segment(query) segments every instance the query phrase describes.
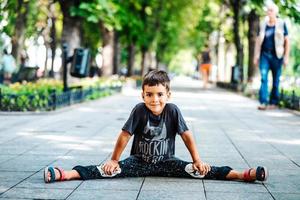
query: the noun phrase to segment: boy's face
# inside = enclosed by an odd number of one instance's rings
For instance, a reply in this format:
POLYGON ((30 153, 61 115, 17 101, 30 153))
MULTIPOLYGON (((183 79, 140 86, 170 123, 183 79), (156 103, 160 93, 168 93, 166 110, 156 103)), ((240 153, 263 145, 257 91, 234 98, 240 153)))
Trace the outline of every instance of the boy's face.
POLYGON ((147 108, 155 115, 160 115, 162 112, 170 96, 170 93, 171 92, 167 91, 166 87, 161 84, 153 86, 145 85, 142 93, 142 97, 144 101, 147 108))

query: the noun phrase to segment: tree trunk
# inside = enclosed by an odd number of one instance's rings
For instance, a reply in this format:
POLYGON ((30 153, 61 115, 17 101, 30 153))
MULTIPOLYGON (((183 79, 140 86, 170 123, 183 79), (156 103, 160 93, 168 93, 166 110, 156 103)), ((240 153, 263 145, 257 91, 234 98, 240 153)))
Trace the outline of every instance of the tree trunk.
POLYGON ((27 21, 27 18, 29 6, 29 1, 19 0, 18 1, 18 6, 16 11, 17 15, 15 27, 15 31, 14 35, 12 39, 12 55, 16 60, 18 66, 20 63, 20 59, 21 51, 22 51, 24 47, 25 33, 25 29, 27 21))
POLYGON ((254 57, 255 45, 257 33, 259 26, 259 17, 256 13, 255 10, 251 10, 250 14, 249 12, 248 21, 249 27, 248 36, 249 52, 248 71, 248 82, 252 82, 253 79, 256 73, 256 68, 253 62, 254 57))
MULTIPOLYGON (((79 17, 75 17, 70 15, 70 10, 73 6, 78 7, 81 1, 77 0, 70 1, 66 0, 61 0, 59 1, 63 15, 63 29, 62 33, 61 42, 64 57, 68 57, 73 55, 74 53, 75 48, 77 48, 81 46, 82 42, 82 30, 81 23, 82 25, 81 18, 79 17), (64 49, 64 44, 66 44, 66 49, 64 49)), ((77 81, 77 79, 71 77, 70 72, 69 74, 70 68, 70 64, 66 66, 65 70, 63 62, 62 65, 60 72, 62 79, 64 83, 64 90, 68 89, 68 81, 73 82, 77 81)))
POLYGON ((100 30, 102 35, 103 43, 102 48, 103 48, 102 52, 103 58, 102 70, 102 74, 105 76, 109 76, 112 75, 114 50, 114 32, 112 31, 110 31, 106 28, 105 27, 102 21, 100 21, 99 24, 100 30))
POLYGON ((119 34, 115 29, 114 33, 114 37, 113 52, 113 74, 118 74, 118 68, 120 59, 119 58, 120 51, 119 50, 119 34))
POLYGON ((141 50, 141 75, 142 77, 145 73, 146 65, 145 67, 146 53, 147 53, 146 48, 142 47, 141 50))
POLYGON ((68 55, 73 54, 75 48, 77 48, 81 46, 82 42, 82 35, 81 18, 78 17, 74 17, 70 15, 70 10, 72 6, 79 6, 80 2, 79 0, 70 1, 64 0, 60 0, 59 2, 61 6, 61 8, 63 15, 63 28, 61 42, 63 43, 67 43, 68 47, 68 55))
POLYGON ((56 28, 56 16, 54 15, 55 11, 55 5, 53 4, 50 5, 51 19, 50 17, 51 21, 50 38, 51 38, 50 40, 51 58, 51 69, 49 73, 49 76, 53 78, 54 76, 54 62, 56 54, 57 43, 56 28))
POLYGON ((160 60, 159 56, 156 55, 155 60, 156 58, 156 64, 155 69, 158 69, 159 68, 160 60))
POLYGON ((237 54, 236 55, 236 64, 239 68, 240 76, 240 81, 243 81, 243 46, 241 42, 241 38, 239 33, 240 31, 239 21, 240 15, 241 4, 241 0, 233 0, 232 3, 233 8, 234 12, 234 41, 236 49, 237 54))
POLYGON ((127 66, 128 68, 127 76, 132 76, 133 74, 134 56, 135 58, 135 46, 133 42, 131 42, 128 46, 127 48, 128 54, 127 66))
MULTIPOLYGON (((140 75, 142 76, 144 75, 145 67, 145 58, 147 50, 147 41, 144 41, 142 45, 141 43, 141 70, 140 75)), ((143 24, 147 24, 147 20, 146 9, 145 11, 147 4, 147 2, 146 1, 142 1, 142 7, 140 11, 140 17, 143 23, 143 24)), ((147 25, 145 28, 145 32, 147 32, 147 27, 148 29, 147 25)))
POLYGON ((46 52, 45 59, 44 68, 43 77, 47 77, 48 72, 47 67, 48 63, 48 59, 49 45, 45 44, 46 52))

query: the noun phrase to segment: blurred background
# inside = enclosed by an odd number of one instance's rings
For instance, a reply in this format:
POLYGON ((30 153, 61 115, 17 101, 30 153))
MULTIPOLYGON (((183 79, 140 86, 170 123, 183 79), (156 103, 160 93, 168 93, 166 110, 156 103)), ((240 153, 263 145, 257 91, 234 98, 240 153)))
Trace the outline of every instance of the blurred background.
MULTIPOLYGON (((260 21, 264 19, 266 1, 254 0, 180 0, 164 1, 154 0, 15 0, 0 0, 0 61, 5 48, 14 57, 16 65, 12 79, 12 83, 21 80, 32 81, 43 78, 63 79, 62 72, 63 44, 67 45, 66 53, 72 57, 75 48, 87 48, 90 52, 88 77, 109 76, 115 74, 129 76, 141 76, 149 70, 156 68, 164 69, 175 75, 182 74, 199 78, 198 67, 199 63, 198 56, 206 44, 211 51, 213 67, 210 80, 214 82, 232 82, 233 65, 239 71, 238 82, 242 84, 251 84, 251 87, 259 87, 259 74, 253 63, 254 44, 260 21)), ((300 5, 299 0, 278 1, 273 1, 278 5, 280 17, 284 19, 288 27, 291 49, 289 66, 283 71, 282 82, 282 87, 300 87, 300 35, 300 5)))

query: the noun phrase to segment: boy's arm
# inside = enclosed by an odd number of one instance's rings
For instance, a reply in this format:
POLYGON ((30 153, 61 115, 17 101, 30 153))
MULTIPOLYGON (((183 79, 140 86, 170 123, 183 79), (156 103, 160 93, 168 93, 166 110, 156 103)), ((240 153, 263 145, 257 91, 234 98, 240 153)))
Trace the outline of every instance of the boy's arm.
POLYGON ((127 144, 131 137, 131 135, 127 132, 122 130, 118 137, 117 141, 115 145, 114 150, 111 157, 111 160, 108 161, 104 164, 103 169, 106 174, 112 174, 119 166, 118 162, 122 153, 124 150, 127 144))
POLYGON ((191 155, 193 162, 193 164, 194 168, 200 172, 205 175, 210 171, 210 166, 207 164, 201 161, 197 148, 196 144, 191 131, 190 132, 189 130, 182 133, 181 136, 185 144, 191 155))

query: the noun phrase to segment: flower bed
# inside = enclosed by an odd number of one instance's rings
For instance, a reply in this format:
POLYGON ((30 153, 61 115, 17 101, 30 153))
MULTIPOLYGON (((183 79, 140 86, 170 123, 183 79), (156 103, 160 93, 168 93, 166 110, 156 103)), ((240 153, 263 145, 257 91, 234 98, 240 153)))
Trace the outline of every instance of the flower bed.
POLYGON ((94 81, 89 80, 85 80, 81 81, 80 85, 75 85, 71 86, 69 90, 65 92, 63 90, 63 85, 61 81, 53 80, 40 80, 35 83, 29 83, 23 84, 17 83, 13 84, 8 87, 2 86, 0 88, 0 111, 47 111, 54 110, 58 108, 85 101, 99 98, 110 95, 121 90, 122 84, 120 80, 105 79, 101 79, 94 81))

